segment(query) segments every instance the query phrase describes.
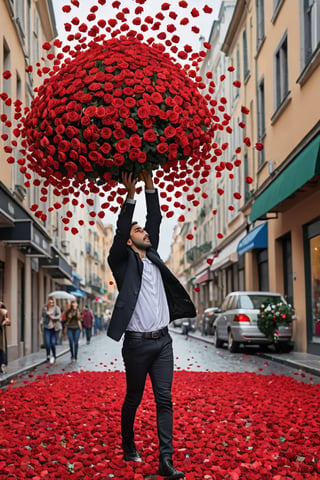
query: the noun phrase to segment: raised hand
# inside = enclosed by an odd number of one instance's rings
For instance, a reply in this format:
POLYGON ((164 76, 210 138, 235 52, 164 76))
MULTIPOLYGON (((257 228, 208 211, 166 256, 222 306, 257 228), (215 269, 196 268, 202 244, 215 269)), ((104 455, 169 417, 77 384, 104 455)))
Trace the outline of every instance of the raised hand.
POLYGON ((148 190, 153 190, 154 188, 154 186, 151 173, 150 173, 146 170, 145 170, 140 173, 140 178, 145 184, 145 188, 148 190))
POLYGON ((128 198, 132 198, 133 199, 135 194, 136 188, 136 183, 138 182, 138 178, 135 178, 133 172, 123 172, 122 175, 122 181, 127 190, 128 194, 128 198))

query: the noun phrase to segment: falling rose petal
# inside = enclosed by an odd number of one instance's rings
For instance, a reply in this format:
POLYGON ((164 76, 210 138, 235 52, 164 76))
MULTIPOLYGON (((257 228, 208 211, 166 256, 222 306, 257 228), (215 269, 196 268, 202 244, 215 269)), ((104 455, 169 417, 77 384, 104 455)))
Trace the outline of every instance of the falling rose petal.
POLYGON ((9 70, 5 70, 2 74, 2 75, 5 80, 10 79, 12 75, 10 71, 9 70))
POLYGON ((200 292, 200 288, 198 287, 194 287, 194 291, 196 292, 200 292))
POLYGON ((210 266, 213 262, 213 259, 209 258, 208 260, 207 258, 207 262, 210 266))
POLYGON ((194 238, 193 234, 190 233, 186 235, 186 237, 188 240, 192 240, 194 238))
POLYGON ((223 234, 222 233, 218 233, 217 236, 218 239, 222 239, 223 238, 223 234))

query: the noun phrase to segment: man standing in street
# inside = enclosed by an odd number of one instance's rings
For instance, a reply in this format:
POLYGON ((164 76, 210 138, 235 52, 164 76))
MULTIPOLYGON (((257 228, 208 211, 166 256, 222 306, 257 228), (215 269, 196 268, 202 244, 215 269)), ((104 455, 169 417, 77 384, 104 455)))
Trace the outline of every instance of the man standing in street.
POLYGON ((122 351, 125 366, 127 387, 125 400, 122 407, 121 428, 124 459, 128 461, 142 461, 134 443, 134 423, 136 412, 142 398, 147 374, 151 380, 157 408, 157 426, 159 442, 159 475, 171 480, 184 478, 184 474, 175 468, 172 461, 173 450, 172 439, 173 421, 171 391, 173 376, 173 359, 172 340, 168 332, 168 323, 177 318, 194 317, 196 313, 194 306, 187 292, 166 266, 157 253, 161 216, 158 194, 154 187, 151 175, 145 171, 141 177, 145 184, 146 207, 147 209, 146 224, 144 228, 132 221, 135 205, 134 197, 138 180, 132 173, 123 173, 122 180, 127 190, 127 196, 119 215, 116 232, 108 261, 116 281, 119 292, 114 308, 107 335, 118 341, 125 333, 122 351))

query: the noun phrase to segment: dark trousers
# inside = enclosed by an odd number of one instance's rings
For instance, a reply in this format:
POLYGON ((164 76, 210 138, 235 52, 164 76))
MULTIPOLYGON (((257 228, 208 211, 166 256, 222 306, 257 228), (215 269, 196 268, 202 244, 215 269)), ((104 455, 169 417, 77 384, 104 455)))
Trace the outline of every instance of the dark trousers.
POLYGON ((91 338, 92 334, 92 327, 89 328, 85 327, 85 328, 86 339, 87 343, 90 343, 91 338))
POLYGON ((54 328, 48 329, 49 328, 44 328, 44 334, 45 344, 47 356, 48 358, 50 355, 50 349, 52 352, 52 354, 55 359, 56 357, 56 332, 54 328))
POLYGON ((173 427, 171 390, 173 377, 173 359, 172 340, 169 334, 157 339, 131 338, 125 338, 123 345, 122 352, 125 366, 127 387, 126 396, 122 408, 121 426, 122 438, 123 443, 130 444, 134 439, 134 422, 137 409, 141 401, 143 395, 147 374, 149 374, 152 384, 156 404, 157 418, 157 428, 158 432, 160 456, 171 456, 173 452, 172 439, 172 431, 173 427))
POLYGON ((80 334, 81 333, 80 328, 69 328, 68 327, 67 332, 69 343, 70 348, 71 358, 77 359, 78 353, 78 349, 80 334))

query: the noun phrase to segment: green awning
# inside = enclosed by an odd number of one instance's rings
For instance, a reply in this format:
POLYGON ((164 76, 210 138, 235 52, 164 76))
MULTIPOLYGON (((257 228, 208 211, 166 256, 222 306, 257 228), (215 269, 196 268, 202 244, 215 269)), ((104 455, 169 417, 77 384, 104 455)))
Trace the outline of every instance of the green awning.
POLYGON ((316 175, 320 174, 320 135, 319 135, 309 143, 306 147, 293 161, 270 185, 254 202, 252 208, 250 215, 250 221, 253 222, 259 218, 263 217, 267 212, 278 211, 274 208, 295 192, 316 175))

